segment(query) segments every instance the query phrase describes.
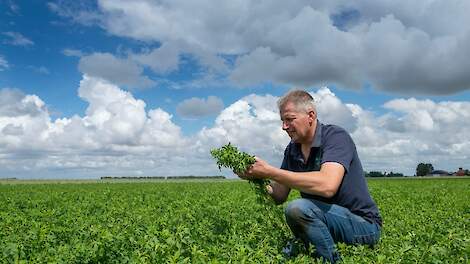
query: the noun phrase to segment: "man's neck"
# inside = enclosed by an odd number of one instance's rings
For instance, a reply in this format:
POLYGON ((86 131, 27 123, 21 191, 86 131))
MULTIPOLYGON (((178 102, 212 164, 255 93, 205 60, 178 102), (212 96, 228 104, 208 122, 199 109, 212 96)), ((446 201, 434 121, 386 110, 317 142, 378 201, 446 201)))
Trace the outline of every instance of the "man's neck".
POLYGON ((306 162, 309 156, 312 144, 314 140, 317 123, 317 120, 316 120, 313 122, 308 134, 308 138, 303 142, 301 144, 301 149, 304 156, 305 162, 306 162))
POLYGON ((308 135, 304 142, 301 142, 301 145, 302 149, 306 148, 304 149, 310 148, 314 140, 316 128, 317 126, 317 120, 315 120, 310 128, 308 132, 308 135))

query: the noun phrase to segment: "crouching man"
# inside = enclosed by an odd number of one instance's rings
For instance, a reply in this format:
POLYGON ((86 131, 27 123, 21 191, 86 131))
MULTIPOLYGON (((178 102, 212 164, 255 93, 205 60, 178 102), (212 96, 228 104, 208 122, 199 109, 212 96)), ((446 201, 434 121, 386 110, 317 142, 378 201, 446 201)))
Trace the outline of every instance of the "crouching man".
POLYGON ((313 98, 307 91, 297 90, 286 94, 278 101, 278 105, 282 122, 282 129, 287 132, 291 140, 285 149, 283 162, 280 169, 272 166, 256 156, 256 161, 244 174, 238 175, 244 179, 260 178, 272 180, 268 190, 275 201, 279 204, 285 202, 292 187, 299 190, 302 198, 290 202, 285 210, 286 221, 296 238, 301 239, 307 247, 312 243, 315 247, 317 256, 333 263, 337 262, 340 258, 335 246, 335 242, 343 242, 347 244, 360 244, 373 245, 377 243, 380 237, 382 222, 378 208, 369 193, 362 166, 353 140, 345 130, 337 126, 323 124, 318 120, 313 98))

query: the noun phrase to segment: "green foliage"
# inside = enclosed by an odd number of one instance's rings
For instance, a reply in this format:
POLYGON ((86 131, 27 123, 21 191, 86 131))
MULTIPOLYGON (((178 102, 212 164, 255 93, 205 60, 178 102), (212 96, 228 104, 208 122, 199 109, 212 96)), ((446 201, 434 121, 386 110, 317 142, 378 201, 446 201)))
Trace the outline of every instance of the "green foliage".
MULTIPOLYGON (((0 263, 313 263, 321 263, 312 259, 307 252, 287 259, 282 254, 282 248, 292 235, 286 225, 279 225, 278 219, 267 216, 264 205, 252 202, 256 196, 245 182, 220 180, 212 182, 123 182, 39 184, 16 184, 11 181, 0 182, 0 263)), ((469 263, 470 253, 470 209, 468 201, 470 194, 470 178, 461 177, 456 179, 369 179, 370 192, 380 209, 384 220, 381 241, 373 248, 338 244, 344 263, 469 263)), ((299 198, 299 192, 292 192, 288 200, 299 198)))
POLYGON ((231 169, 236 173, 244 173, 251 165, 255 163, 255 157, 244 152, 239 151, 236 147, 228 143, 220 148, 211 150, 211 154, 213 158, 217 160, 217 164, 219 168, 224 167, 231 169))
POLYGON ((392 171, 387 174, 385 174, 385 177, 403 177, 405 176, 401 173, 395 173, 392 171))
MULTIPOLYGON (((249 154, 238 150, 238 148, 228 143, 220 148, 211 150, 211 154, 217 161, 218 168, 225 167, 231 169, 238 174, 244 173, 249 167, 255 163, 255 157, 249 154)), ((266 219, 268 219, 273 223, 272 228, 282 229, 286 227, 284 220, 282 208, 277 206, 267 190, 267 186, 270 182, 266 179, 250 179, 249 183, 251 187, 255 192, 258 204, 263 207, 263 211, 266 219)))
MULTIPOLYGON (((238 174, 244 173, 249 167, 255 163, 255 157, 249 154, 238 150, 238 148, 234 146, 230 143, 228 143, 220 148, 211 150, 211 154, 214 159, 216 159, 219 170, 223 167, 229 168, 234 172, 238 174)), ((250 184, 255 191, 257 195, 257 200, 261 203, 265 203, 272 204, 274 203, 270 196, 267 192, 267 185, 269 184, 269 180, 263 179, 249 179, 250 184)))
POLYGON ((425 176, 430 174, 434 169, 432 164, 428 163, 420 163, 417 165, 416 172, 416 176, 425 176))
POLYGON ((388 174, 387 172, 383 173, 379 171, 372 171, 368 172, 363 172, 365 173, 365 177, 403 177, 405 176, 401 173, 395 173, 392 171, 391 170, 388 174))
POLYGON ((369 173, 365 173, 365 176, 368 177, 385 177, 383 173, 379 171, 370 171, 369 173))

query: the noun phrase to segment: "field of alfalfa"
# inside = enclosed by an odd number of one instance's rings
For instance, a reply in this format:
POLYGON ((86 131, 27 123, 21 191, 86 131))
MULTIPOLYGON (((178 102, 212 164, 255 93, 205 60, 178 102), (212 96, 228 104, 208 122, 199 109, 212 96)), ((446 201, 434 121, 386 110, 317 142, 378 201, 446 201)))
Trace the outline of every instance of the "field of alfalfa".
MULTIPOLYGON (((0 263, 312 263, 308 251, 287 259, 282 253, 282 248, 291 235, 281 215, 283 205, 268 213, 266 207, 256 201, 255 194, 246 181, 219 181, 163 182, 99 182, 23 183, 15 181, 0 181, 0 263)), ((344 263, 468 263, 470 255, 470 178, 455 179, 369 179, 369 188, 381 211, 384 221, 383 235, 379 244, 374 248, 339 245, 344 263)), ((294 199, 300 195, 294 191, 288 199, 294 199)))

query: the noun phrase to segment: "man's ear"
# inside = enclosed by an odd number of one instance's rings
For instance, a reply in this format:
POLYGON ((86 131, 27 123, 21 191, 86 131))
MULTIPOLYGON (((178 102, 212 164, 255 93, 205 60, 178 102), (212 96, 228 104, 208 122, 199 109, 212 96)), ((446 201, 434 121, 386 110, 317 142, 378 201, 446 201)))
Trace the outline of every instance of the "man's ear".
POLYGON ((310 110, 308 113, 309 117, 310 118, 314 120, 316 119, 316 112, 314 110, 310 110))

